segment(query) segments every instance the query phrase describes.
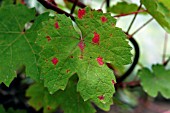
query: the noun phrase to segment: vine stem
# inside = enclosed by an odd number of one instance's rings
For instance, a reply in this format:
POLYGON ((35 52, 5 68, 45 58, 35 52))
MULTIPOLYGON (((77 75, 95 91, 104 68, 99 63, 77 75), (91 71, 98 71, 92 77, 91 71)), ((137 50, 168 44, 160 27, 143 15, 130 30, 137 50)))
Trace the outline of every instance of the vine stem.
POLYGON ((128 16, 134 14, 142 13, 143 12, 147 12, 147 10, 139 10, 134 12, 123 14, 113 16, 115 17, 119 17, 128 16))
POLYGON ((71 9, 70 15, 71 14, 73 14, 77 4, 79 0, 75 0, 75 1, 71 9))
MULTIPOLYGON (((127 31, 128 34, 136 18, 138 13, 136 13, 133 18, 131 22, 127 31)), ((141 9, 142 5, 142 3, 141 3, 137 10, 138 11, 141 9)))
POLYGON ((165 62, 166 52, 168 39, 168 35, 169 34, 165 33, 164 43, 163 52, 162 61, 163 65, 166 61, 165 62))
POLYGON ((104 4, 106 1, 107 0, 104 0, 101 5, 100 8, 101 10, 103 8, 104 4))
MULTIPOLYGON (((81 2, 78 1, 77 3, 77 7, 78 6, 82 8, 85 8, 87 6, 81 2)), ((76 0, 68 0, 68 2, 75 3, 76 0)))
POLYGON ((109 8, 110 6, 110 0, 106 0, 106 7, 109 8))
POLYGON ((45 7, 48 9, 50 9, 54 11, 55 11, 60 14, 64 14, 69 17, 74 21, 75 21, 74 16, 68 13, 63 10, 62 10, 55 5, 50 2, 46 0, 36 0, 39 2, 45 7))
POLYGON ((154 19, 152 18, 150 19, 140 27, 135 31, 130 35, 132 36, 134 35, 143 28, 154 19))

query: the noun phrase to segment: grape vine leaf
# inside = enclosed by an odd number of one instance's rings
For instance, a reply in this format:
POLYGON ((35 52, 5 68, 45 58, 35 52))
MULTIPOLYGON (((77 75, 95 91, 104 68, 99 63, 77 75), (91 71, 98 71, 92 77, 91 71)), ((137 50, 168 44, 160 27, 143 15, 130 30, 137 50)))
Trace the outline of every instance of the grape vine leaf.
POLYGON ((168 0, 158 0, 158 2, 163 3, 170 11, 170 1, 168 0))
POLYGON ((156 20, 166 31, 170 33, 170 11, 169 8, 168 10, 169 6, 167 7, 163 4, 160 2, 157 1, 159 0, 141 0, 141 3, 144 4, 144 5, 148 11, 156 20))
POLYGON ((136 4, 124 2, 118 2, 118 3, 110 7, 111 8, 107 9, 113 13, 118 14, 125 14, 137 11, 138 7, 138 5, 136 4))
POLYGON ((143 87, 144 91, 150 95, 150 96, 155 97, 158 95, 158 91, 159 92, 166 98, 170 98, 170 81, 169 83, 170 79, 170 70, 166 70, 164 66, 159 64, 155 65, 152 66, 152 70, 151 72, 148 68, 144 68, 138 72, 138 74, 141 80, 141 84, 143 87))
POLYGON ((64 109, 64 113, 95 113, 95 110, 91 104, 90 101, 84 101, 82 97, 80 95, 76 90, 77 78, 78 77, 74 76, 70 78, 67 86, 65 90, 64 91, 60 90, 54 93, 53 95, 49 94, 48 90, 45 88, 44 88, 43 84, 37 83, 33 85, 27 90, 27 94, 25 94, 29 97, 31 97, 29 101, 29 104, 35 108, 37 110, 39 110, 42 106, 44 109, 44 113, 50 113, 55 111, 57 107, 60 107, 63 111, 64 109))
MULTIPOLYGON (((0 82, 4 82, 8 87, 15 76, 17 75, 17 70, 24 66, 26 67, 26 74, 35 80, 39 79, 39 74, 37 64, 37 58, 36 53, 38 49, 39 51, 39 47, 34 43, 37 35, 37 30, 34 28, 40 28, 36 25, 38 27, 34 27, 32 30, 28 30, 24 31, 25 25, 27 23, 34 19, 35 19, 35 10, 33 9, 29 9, 25 6, 23 5, 19 5, 13 6, 15 5, 10 5, 0 8, 0 12, 1 16, 0 21, 0 50, 1 48, 0 55, 0 73, 1 79, 0 77, 0 82)), ((41 16, 41 18, 46 15, 47 17, 47 14, 45 14, 41 16)))
POLYGON ((111 63, 115 66, 120 66, 125 65, 131 63, 131 54, 130 52, 131 48, 126 40, 126 36, 123 31, 119 28, 115 27, 116 21, 110 14, 104 14, 100 11, 91 10, 89 7, 85 9, 80 9, 78 12, 78 16, 75 20, 76 24, 80 28, 81 34, 77 33, 74 28, 71 19, 66 17, 65 15, 57 15, 52 19, 43 23, 43 27, 39 33, 39 38, 38 36, 37 42, 43 49, 40 55, 39 64, 41 68, 41 77, 44 81, 44 86, 48 88, 49 92, 52 94, 60 89, 64 90, 67 84, 68 80, 74 73, 78 74, 79 79, 77 87, 77 90, 81 95, 85 101, 89 99, 94 99, 96 102, 105 104, 110 102, 112 96, 115 91, 113 85, 116 81, 112 71, 107 67, 106 63, 111 63))

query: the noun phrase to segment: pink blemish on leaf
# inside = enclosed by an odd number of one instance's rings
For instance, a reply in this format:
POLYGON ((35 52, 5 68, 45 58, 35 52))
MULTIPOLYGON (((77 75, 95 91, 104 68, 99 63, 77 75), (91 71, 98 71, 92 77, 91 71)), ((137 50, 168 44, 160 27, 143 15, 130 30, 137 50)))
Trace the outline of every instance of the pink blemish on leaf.
POLYGON ((59 25, 57 21, 54 25, 56 29, 59 29, 59 25))
POLYGON ((97 97, 100 99, 98 100, 104 100, 104 96, 102 95, 97 97))
POLYGON ((97 60, 98 64, 102 66, 104 64, 103 59, 102 57, 99 57, 95 60, 97 60))
POLYGON ((54 65, 56 65, 58 63, 58 59, 55 57, 51 60, 54 65))
POLYGON ((100 39, 100 35, 95 32, 94 33, 94 37, 92 38, 92 42, 95 44, 99 44, 100 39))
POLYGON ((66 73, 69 73, 70 72, 69 68, 67 71, 66 69, 66 73))
POLYGON ((80 41, 78 45, 81 51, 82 52, 83 52, 85 47, 85 43, 82 41, 80 41))
POLYGON ((102 16, 101 19, 102 23, 103 23, 107 22, 107 18, 104 16, 102 16))
POLYGON ((113 86, 115 83, 115 81, 113 79, 112 82, 113 86))
POLYGON ((51 37, 50 36, 46 36, 47 40, 50 41, 51 39, 51 37))
POLYGON ((79 9, 78 12, 78 18, 81 19, 82 19, 86 12, 85 9, 79 9))
POLYGON ((26 4, 25 1, 26 0, 21 0, 20 3, 24 5, 26 4))

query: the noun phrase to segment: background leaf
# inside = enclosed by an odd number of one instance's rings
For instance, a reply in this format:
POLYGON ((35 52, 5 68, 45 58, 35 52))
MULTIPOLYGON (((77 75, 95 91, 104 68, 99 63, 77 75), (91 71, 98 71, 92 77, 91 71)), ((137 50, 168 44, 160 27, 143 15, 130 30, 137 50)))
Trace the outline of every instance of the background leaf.
POLYGON ((0 107, 0 113, 26 113, 26 111, 22 110, 15 110, 11 108, 6 111, 2 105, 0 107))
POLYGON ((44 88, 43 84, 35 84, 28 89, 27 92, 27 96, 31 97, 30 101, 29 99, 29 104, 38 110, 42 107, 44 107, 44 113, 50 113, 56 109, 58 105, 60 108, 64 110, 64 113, 95 113, 95 109, 94 109, 89 101, 84 101, 80 95, 76 90, 77 81, 77 77, 75 76, 73 76, 69 81, 66 89, 63 92, 62 90, 58 91, 52 95, 50 94, 46 88, 44 88))
POLYGON ((151 72, 148 68, 144 68, 138 72, 138 74, 141 80, 141 84, 143 87, 144 91, 150 95, 151 96, 156 97, 158 94, 159 91, 165 98, 170 98, 170 81, 169 83, 170 79, 170 70, 166 70, 163 65, 156 64, 158 65, 154 65, 152 66, 152 70, 151 72))
POLYGON ((116 14, 125 14, 137 11, 137 10, 139 6, 136 4, 124 2, 118 2, 118 3, 110 7, 108 10, 109 11, 116 14))
MULTIPOLYGON (((170 33, 170 10, 167 9, 170 7, 165 7, 164 4, 160 3, 156 0, 141 0, 142 4, 144 4, 144 5, 148 11, 156 20, 166 31, 170 33)), ((167 3, 169 3, 168 1, 167 3)))
POLYGON ((35 50, 36 48, 33 47, 33 42, 35 41, 35 37, 27 37, 25 34, 29 32, 24 32, 24 27, 26 23, 34 19, 35 17, 35 13, 34 9, 29 9, 24 6, 20 5, 16 6, 10 6, 2 7, 0 10, 1 17, 0 20, 0 50, 1 48, 0 55, 0 73, 1 77, 0 82, 4 82, 7 85, 9 85, 17 73, 17 69, 18 69, 24 65, 25 67, 26 65, 26 71, 27 75, 31 75, 35 80, 38 77, 37 60, 36 61, 35 50))

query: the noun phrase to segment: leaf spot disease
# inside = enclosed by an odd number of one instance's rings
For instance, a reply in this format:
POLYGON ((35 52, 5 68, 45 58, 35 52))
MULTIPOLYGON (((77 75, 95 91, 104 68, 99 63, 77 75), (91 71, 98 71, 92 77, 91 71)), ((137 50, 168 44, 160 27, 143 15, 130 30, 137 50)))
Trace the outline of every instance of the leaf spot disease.
POLYGON ((81 19, 82 19, 86 12, 85 9, 79 9, 78 12, 78 18, 81 19))
POLYGON ((54 25, 56 29, 59 29, 59 25, 57 21, 54 25))
POLYGON ((98 33, 94 32, 94 37, 92 38, 92 42, 95 44, 99 44, 100 39, 100 35, 98 33))
POLYGON ((95 60, 97 60, 98 64, 102 66, 104 64, 103 59, 102 57, 99 57, 95 60))
POLYGON ((107 22, 107 18, 104 16, 102 16, 101 19, 102 23, 103 23, 107 22))
POLYGON ((48 105, 47 110, 51 110, 51 107, 49 106, 48 105))
POLYGON ((71 55, 70 58, 74 58, 75 57, 71 55))
POLYGON ((115 81, 113 79, 112 82, 113 86, 115 83, 115 81))
POLYGON ((50 41, 51 39, 51 37, 50 36, 46 36, 47 40, 50 41))
POLYGON ((51 60, 54 65, 56 65, 58 63, 58 59, 55 57, 51 60))
POLYGON ((98 100, 104 100, 104 96, 102 95, 97 97, 100 99, 98 100))
POLYGON ((80 41, 78 45, 81 51, 82 52, 83 52, 85 47, 85 43, 82 41, 80 41))
POLYGON ((66 73, 69 73, 70 72, 69 68, 67 71, 66 69, 66 73))

